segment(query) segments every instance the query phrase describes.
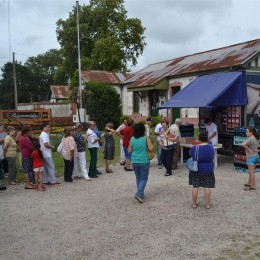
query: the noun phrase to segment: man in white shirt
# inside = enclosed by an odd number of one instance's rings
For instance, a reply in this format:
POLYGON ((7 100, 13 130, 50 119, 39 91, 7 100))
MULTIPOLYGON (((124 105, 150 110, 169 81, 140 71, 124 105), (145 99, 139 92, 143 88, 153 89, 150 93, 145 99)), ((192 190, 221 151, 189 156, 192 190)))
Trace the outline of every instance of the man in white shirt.
POLYGON ((218 133, 216 124, 212 122, 212 120, 208 118, 206 118, 205 121, 206 130, 208 133, 208 142, 212 144, 213 145, 218 145, 218 133))
POLYGON ((41 146, 41 150, 43 155, 44 166, 43 175, 43 183, 49 183, 49 181, 52 186, 59 185, 61 184, 57 182, 55 174, 55 169, 52 157, 52 150, 56 149, 55 148, 50 142, 49 134, 51 127, 49 123, 43 123, 41 129, 42 127, 42 131, 40 135, 39 140, 41 146))
POLYGON ((180 118, 176 118, 175 123, 170 126, 170 131, 177 139, 176 138, 176 143, 173 156, 173 170, 176 170, 177 168, 177 164, 179 159, 180 143, 181 136, 179 128, 181 124, 181 120, 180 118))

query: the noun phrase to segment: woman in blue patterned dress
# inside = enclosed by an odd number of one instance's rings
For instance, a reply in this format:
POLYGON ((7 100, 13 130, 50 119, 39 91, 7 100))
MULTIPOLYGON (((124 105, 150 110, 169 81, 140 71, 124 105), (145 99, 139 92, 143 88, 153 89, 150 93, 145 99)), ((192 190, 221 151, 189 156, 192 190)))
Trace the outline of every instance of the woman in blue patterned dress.
MULTIPOLYGON (((189 174, 189 185, 193 185, 192 194, 192 207, 195 208, 198 206, 197 199, 199 187, 203 187, 205 195, 206 203, 206 208, 210 210, 211 204, 211 188, 215 188, 214 164, 214 150, 212 144, 208 144, 207 139, 208 141, 208 136, 207 132, 199 133, 199 139, 201 143, 198 146, 198 171, 194 172, 190 171, 189 174)), ((195 144, 190 150, 189 154, 194 160, 195 158, 196 148, 195 144)))

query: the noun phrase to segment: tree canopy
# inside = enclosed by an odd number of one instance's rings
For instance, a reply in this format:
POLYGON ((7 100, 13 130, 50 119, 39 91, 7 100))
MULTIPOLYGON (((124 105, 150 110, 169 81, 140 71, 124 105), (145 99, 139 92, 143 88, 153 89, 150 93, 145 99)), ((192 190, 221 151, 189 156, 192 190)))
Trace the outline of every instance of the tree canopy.
MULTIPOLYGON (((39 93, 36 89, 30 88, 33 84, 33 76, 30 70, 24 66, 16 62, 15 64, 16 68, 17 80, 17 85, 18 103, 28 103, 32 101, 36 101, 39 93)), ((13 63, 8 62, 1 68, 2 72, 2 78, 0 81, 0 109, 15 109, 14 92, 13 67, 13 63)))
MULTIPOLYGON (((146 44, 143 36, 145 29, 142 25, 140 20, 136 18, 127 18, 127 12, 124 6, 124 0, 90 0, 89 5, 85 5, 79 6, 79 21, 80 43, 82 70, 90 69, 116 71, 123 71, 127 70, 127 64, 136 65, 137 59, 143 52, 144 47, 146 44)), ((69 15, 69 18, 65 20, 59 19, 57 22, 57 38, 60 44, 64 56, 63 67, 71 77, 78 66, 77 22, 77 10, 75 5, 69 15)))
POLYGON ((122 114, 122 109, 121 105, 120 96, 117 92, 111 85, 103 83, 93 82, 88 82, 85 89, 83 94, 85 106, 87 110, 87 114, 91 117, 89 118, 95 118, 98 125, 101 129, 104 129, 106 123, 112 122, 117 127, 120 123, 120 118, 122 114))

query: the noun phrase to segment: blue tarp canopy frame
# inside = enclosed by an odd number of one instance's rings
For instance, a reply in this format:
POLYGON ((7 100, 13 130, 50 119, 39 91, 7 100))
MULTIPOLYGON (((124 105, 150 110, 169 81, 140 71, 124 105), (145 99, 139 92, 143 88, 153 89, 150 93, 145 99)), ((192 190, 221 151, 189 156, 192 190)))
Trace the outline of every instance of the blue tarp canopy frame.
POLYGON ((161 106, 157 109, 178 108, 192 108, 207 107, 228 106, 245 105, 248 103, 245 72, 221 72, 223 73, 218 73, 200 76, 199 76, 185 87, 177 93, 161 106))

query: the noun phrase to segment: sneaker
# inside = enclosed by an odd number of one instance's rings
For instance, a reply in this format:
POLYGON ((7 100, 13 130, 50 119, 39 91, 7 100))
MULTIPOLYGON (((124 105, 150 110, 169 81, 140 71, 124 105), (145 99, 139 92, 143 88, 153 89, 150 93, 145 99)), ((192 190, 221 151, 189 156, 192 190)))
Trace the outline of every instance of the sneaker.
POLYGON ((8 190, 6 189, 8 188, 2 185, 0 187, 0 191, 8 190))
POLYGON ((103 173, 97 170, 97 175, 101 175, 103 173))
POLYGON ((143 199, 141 197, 135 196, 135 197, 138 201, 139 203, 143 203, 143 199))
POLYGON ((87 180, 85 181, 92 181, 90 177, 88 177, 83 179, 87 180))
POLYGON ((162 165, 158 165, 158 169, 162 169, 162 165))
POLYGON ((51 186, 61 186, 61 183, 57 182, 53 183, 51 183, 51 186))
POLYGON ((122 166, 125 166, 125 162, 120 162, 121 167, 122 166))
POLYGON ((11 185, 16 185, 16 182, 15 181, 11 181, 10 184, 11 185))

